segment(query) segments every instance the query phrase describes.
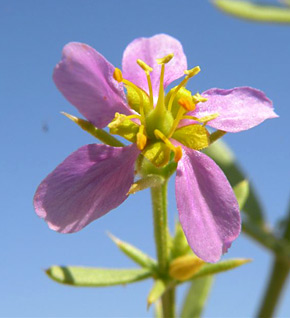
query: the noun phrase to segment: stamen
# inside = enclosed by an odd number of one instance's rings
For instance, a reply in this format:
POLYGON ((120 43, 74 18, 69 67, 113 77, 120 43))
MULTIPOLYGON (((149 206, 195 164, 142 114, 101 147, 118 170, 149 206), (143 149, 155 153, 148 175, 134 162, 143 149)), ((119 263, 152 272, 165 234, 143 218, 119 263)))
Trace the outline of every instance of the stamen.
POLYGON ((197 66, 190 70, 187 70, 184 72, 186 75, 184 79, 181 82, 175 89, 171 95, 168 105, 168 111, 171 111, 173 102, 177 94, 181 87, 185 86, 190 78, 196 75, 200 72, 200 68, 201 67, 197 66))
POLYGON ((139 150, 141 151, 145 148, 147 141, 147 137, 144 133, 144 125, 141 125, 139 129, 139 132, 137 134, 137 139, 136 143, 139 150))
POLYGON ((115 115, 115 119, 114 117, 113 121, 108 124, 108 128, 112 129, 117 127, 126 119, 131 119, 135 118, 141 120, 141 116, 139 115, 131 115, 127 116, 123 114, 116 112, 115 115))
POLYGON ((198 74, 201 70, 199 66, 197 66, 189 70, 187 70, 184 72, 188 77, 189 78, 193 77, 198 74))
POLYGON ((157 63, 160 64, 166 64, 175 56, 173 55, 175 54, 171 53, 166 56, 162 58, 156 59, 157 63))
POLYGON ((139 89, 136 85, 129 81, 123 78, 121 70, 117 68, 116 67, 113 76, 115 80, 119 82, 123 82, 125 85, 129 86, 134 89, 137 93, 140 99, 140 111, 141 119, 140 119, 142 123, 146 123, 145 122, 144 105, 143 96, 139 89))
POLYGON ((195 109, 195 104, 193 104, 190 100, 183 98, 182 98, 178 100, 179 105, 181 105, 187 112, 192 111, 195 109))
POLYGON ((122 82, 123 79, 121 70, 117 68, 116 67, 114 71, 113 78, 118 82, 122 82))
POLYGON ((204 97, 198 93, 196 93, 196 94, 192 96, 192 99, 195 104, 199 103, 200 102, 206 102, 208 99, 204 97))
POLYGON ((195 109, 195 105, 188 100, 189 99, 182 98, 178 100, 179 105, 183 107, 180 107, 178 111, 178 112, 174 121, 170 132, 168 138, 170 138, 173 134, 177 127, 181 119, 183 119, 186 112, 191 111, 195 109))
POLYGON ((161 139, 168 147, 170 149, 174 152, 175 156, 174 157, 174 161, 177 162, 182 158, 182 148, 179 146, 175 147, 165 135, 160 131, 156 129, 155 131, 154 129, 154 133, 156 137, 157 138, 161 139))
POLYGON ((137 59, 137 64, 145 71, 147 79, 149 91, 150 105, 153 110, 153 93, 151 80, 150 76, 150 72, 154 71, 153 70, 152 68, 143 61, 139 59, 137 59))
POLYGON ((210 121, 218 117, 219 115, 219 113, 215 113, 201 118, 199 118, 192 116, 188 116, 186 115, 181 118, 183 119, 190 119, 204 124, 205 125, 210 121))
POLYGON ((150 66, 140 59, 137 59, 137 64, 147 73, 149 73, 153 71, 153 70, 150 66))

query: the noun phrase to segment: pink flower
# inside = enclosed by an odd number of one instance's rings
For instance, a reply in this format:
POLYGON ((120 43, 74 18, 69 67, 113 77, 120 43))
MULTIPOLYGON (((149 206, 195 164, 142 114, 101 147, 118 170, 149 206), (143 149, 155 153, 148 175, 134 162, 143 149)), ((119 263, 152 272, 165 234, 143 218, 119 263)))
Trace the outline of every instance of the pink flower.
POLYGON ((128 45, 123 56, 123 74, 106 60, 102 55, 87 45, 79 43, 69 43, 64 48, 61 62, 55 68, 53 77, 56 85, 65 97, 92 123, 100 129, 109 125, 111 132, 124 137, 133 142, 131 146, 115 147, 99 144, 86 145, 74 152, 43 180, 36 192, 34 202, 36 213, 46 221, 51 229, 64 233, 76 232, 122 203, 127 197, 127 193, 134 181, 135 163, 139 155, 148 159, 156 166, 165 166, 169 161, 170 152, 178 164, 176 178, 176 197, 180 221, 189 244, 197 256, 208 262, 216 262, 240 233, 241 222, 238 204, 232 189, 224 174, 214 161, 199 151, 209 144, 209 135, 204 124, 226 132, 238 132, 254 127, 269 118, 277 117, 270 101, 263 92, 249 87, 242 87, 229 90, 211 89, 201 94, 192 95, 184 87, 190 77, 198 73, 199 67, 190 70, 180 86, 174 88, 164 97, 164 89, 173 81, 183 76, 187 68, 187 62, 181 44, 175 39, 163 33, 149 38, 139 38, 128 45), (124 91, 124 84, 127 89, 127 98, 124 91))

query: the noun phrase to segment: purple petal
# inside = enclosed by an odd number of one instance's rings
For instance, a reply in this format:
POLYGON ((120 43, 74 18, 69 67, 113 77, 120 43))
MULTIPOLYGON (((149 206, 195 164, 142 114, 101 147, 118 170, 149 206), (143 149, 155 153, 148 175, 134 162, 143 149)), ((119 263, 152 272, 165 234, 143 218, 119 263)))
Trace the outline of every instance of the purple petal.
POLYGON ((176 180, 176 195, 178 212, 181 224, 190 246, 197 256, 207 262, 217 262, 223 254, 240 233, 241 223, 238 204, 233 191, 229 183, 224 174, 214 161, 202 153, 183 147, 183 156, 178 165, 176 180))
POLYGON ((263 92, 250 87, 239 87, 227 90, 214 88, 206 91, 201 95, 209 99, 208 101, 203 103, 198 104, 197 110, 191 114, 197 117, 203 117, 215 113, 219 113, 219 116, 215 119, 210 121, 208 125, 214 128, 229 132, 237 132, 249 129, 260 124, 266 119, 278 117, 276 113, 274 112, 271 100, 269 100, 263 92))
POLYGON ((114 66, 109 63, 102 55, 88 45, 80 43, 69 43, 63 48, 62 59, 59 64, 55 67, 53 78, 57 87, 61 92, 78 110, 84 116, 98 128, 103 128, 113 119, 116 112, 127 114, 132 113, 127 106, 122 84, 119 83, 113 79, 114 66))
POLYGON ((134 164, 139 152, 135 145, 122 148, 116 148, 105 145, 91 144, 82 147, 68 157, 51 173, 42 181, 37 190, 34 199, 34 206, 37 214, 47 222, 50 228, 56 231, 64 233, 77 232, 94 220, 102 216, 122 203, 127 197, 127 193, 134 180, 134 164))
POLYGON ((164 34, 159 34, 149 38, 139 38, 130 43, 124 51, 122 64, 123 66, 123 76, 147 92, 148 92, 148 86, 145 72, 136 63, 137 59, 141 59, 146 63, 153 68, 153 72, 151 72, 151 78, 154 96, 158 96, 160 74, 161 66, 157 64, 156 59, 161 58, 171 53, 175 54, 173 58, 165 67, 164 86, 165 88, 173 81, 183 76, 184 72, 187 68, 187 60, 180 42, 171 36, 164 34))

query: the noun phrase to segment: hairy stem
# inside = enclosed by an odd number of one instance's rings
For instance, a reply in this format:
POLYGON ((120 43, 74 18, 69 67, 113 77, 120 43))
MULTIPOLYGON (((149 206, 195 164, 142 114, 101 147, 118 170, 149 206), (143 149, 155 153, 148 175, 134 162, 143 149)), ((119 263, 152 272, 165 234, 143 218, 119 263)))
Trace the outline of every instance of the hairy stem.
MULTIPOLYGON (((159 272, 161 276, 166 276, 168 272, 169 249, 168 242, 168 229, 167 206, 167 179, 163 184, 151 188, 152 205, 153 209, 154 229, 155 240, 157 256, 159 272)), ((175 305, 175 289, 171 288, 166 291, 162 297, 163 317, 170 318, 174 317, 175 305)))

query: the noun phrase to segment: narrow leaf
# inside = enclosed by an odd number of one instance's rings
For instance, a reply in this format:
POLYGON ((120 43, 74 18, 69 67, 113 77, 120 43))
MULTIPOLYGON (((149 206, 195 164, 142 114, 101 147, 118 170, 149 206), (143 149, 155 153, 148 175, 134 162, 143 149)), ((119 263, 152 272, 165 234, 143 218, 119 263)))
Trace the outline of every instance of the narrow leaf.
MULTIPOLYGON (((227 147, 225 143, 221 141, 218 141, 203 151, 214 160, 221 168, 227 177, 232 186, 236 185, 240 182, 246 179, 246 177, 242 170, 236 161, 234 156, 231 150, 227 147)), ((257 197, 254 189, 252 185, 250 185, 248 198, 245 203, 243 210, 250 218, 253 222, 260 224, 264 224, 264 218, 262 212, 262 208, 260 203, 257 197)))
POLYGON ((165 285, 164 281, 160 280, 156 280, 154 283, 153 287, 150 292, 147 299, 147 308, 148 310, 152 303, 154 303, 162 296, 166 289, 166 285, 165 285))
POLYGON ((290 9, 280 7, 276 6, 264 5, 260 5, 249 2, 243 1, 219 0, 214 1, 214 3, 218 8, 224 12, 239 18, 260 22, 281 23, 290 24, 290 9))
POLYGON ((209 295, 209 293, 211 289, 213 281, 213 276, 209 276, 194 280, 191 284, 186 296, 182 309, 180 317, 185 318, 197 318, 201 316, 203 309, 204 308, 209 295))
POLYGON ((151 274, 150 270, 144 269, 112 269, 94 268, 86 267, 64 266, 53 266, 46 270, 46 274, 52 279, 59 283, 69 285, 81 287, 101 287, 106 286, 121 285, 135 282, 149 278, 151 274))
POLYGON ((201 267, 201 269, 195 274, 194 274, 192 278, 195 279, 200 277, 204 277, 204 276, 216 274, 230 270, 240 266, 247 263, 251 262, 251 260, 249 259, 232 259, 224 261, 223 261, 213 264, 208 263, 201 267))
POLYGON ((157 267, 156 261, 146 254, 137 248, 130 244, 126 242, 122 241, 111 234, 109 234, 109 236, 122 252, 139 265, 145 268, 148 268, 154 271, 157 267))
POLYGON ((240 210, 242 210, 248 197, 249 193, 249 184, 247 180, 244 180, 239 183, 234 187, 234 191, 239 205, 240 210))

